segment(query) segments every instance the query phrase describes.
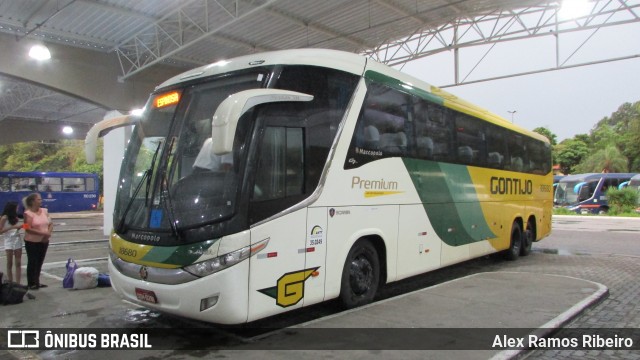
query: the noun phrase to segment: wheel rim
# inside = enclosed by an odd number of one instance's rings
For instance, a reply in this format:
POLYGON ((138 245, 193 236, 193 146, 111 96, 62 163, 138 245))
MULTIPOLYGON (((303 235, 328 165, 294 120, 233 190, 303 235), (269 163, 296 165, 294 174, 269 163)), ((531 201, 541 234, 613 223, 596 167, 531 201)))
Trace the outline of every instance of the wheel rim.
POLYGON ((363 254, 354 258, 351 263, 350 270, 350 282, 353 293, 357 295, 361 295, 367 292, 371 288, 373 281, 373 267, 370 261, 363 254))

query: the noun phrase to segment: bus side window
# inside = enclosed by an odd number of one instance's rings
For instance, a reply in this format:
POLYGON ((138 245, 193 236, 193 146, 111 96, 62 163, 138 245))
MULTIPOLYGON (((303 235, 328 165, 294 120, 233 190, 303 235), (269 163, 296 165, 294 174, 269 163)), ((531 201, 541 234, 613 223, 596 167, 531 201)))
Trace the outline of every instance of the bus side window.
POLYGON ((429 123, 428 104, 425 100, 417 99, 414 104, 415 134, 415 146, 417 159, 431 160, 433 158, 434 150, 434 144, 428 124, 429 123))
POLYGON ((0 177, 0 192, 8 192, 11 190, 10 185, 10 178, 6 177, 0 177))
POLYGON ((364 102, 354 131, 345 165, 345 169, 358 167, 370 162, 385 158, 410 156, 413 152, 413 123, 411 119, 410 105, 412 100, 411 96, 405 93, 381 84, 372 81, 367 84, 367 96, 364 102))
POLYGON ((525 163, 527 160, 525 156, 526 152, 526 148, 523 142, 523 136, 516 133, 511 133, 507 141, 509 156, 506 166, 507 166, 509 170, 521 172, 525 171, 525 163))
POLYGON ((447 121, 448 111, 440 105, 421 99, 416 99, 413 106, 413 110, 415 121, 415 153, 418 158, 426 160, 449 161, 452 157, 450 151, 452 139, 451 127, 447 121))
POLYGON ((84 182, 84 178, 64 178, 62 179, 63 183, 63 191, 68 192, 82 192, 86 191, 84 182))
POLYGON ((485 133, 484 135, 482 123, 465 114, 459 113, 455 113, 455 120, 457 144, 457 162, 470 165, 484 165, 485 133))
POLYGON ((62 190, 61 182, 61 178, 43 177, 38 179, 38 191, 43 192, 58 192, 62 190))
POLYGON ((585 186, 583 186, 579 189, 578 200, 579 201, 583 201, 589 198, 589 190, 587 185, 585 183, 585 186))
POLYGON ((28 178, 24 177, 26 178, 13 178, 12 187, 12 191, 20 191, 29 192, 36 191, 37 189, 37 183, 36 178, 28 178))
POLYGON ((86 191, 96 191, 96 183, 94 178, 88 177, 90 178, 86 178, 86 191))
POLYGON ((373 146, 377 145, 376 149, 382 151, 382 156, 406 156, 408 148, 408 138, 406 133, 408 122, 407 104, 409 103, 409 96, 406 94, 379 84, 371 83, 369 93, 364 105, 364 110, 362 114, 363 119, 361 119, 365 125, 363 129, 364 133, 360 135, 369 146, 373 146), (377 139, 378 143, 374 144, 377 139))
POLYGON ((257 201, 272 200, 302 194, 304 190, 304 167, 303 128, 267 127, 264 134, 256 176, 255 185, 252 200, 257 201))
POLYGON ((487 135, 486 147, 487 157, 487 165, 492 168, 499 169, 503 169, 506 164, 505 157, 507 146, 506 141, 507 137, 506 130, 492 124, 485 124, 485 131, 487 135))

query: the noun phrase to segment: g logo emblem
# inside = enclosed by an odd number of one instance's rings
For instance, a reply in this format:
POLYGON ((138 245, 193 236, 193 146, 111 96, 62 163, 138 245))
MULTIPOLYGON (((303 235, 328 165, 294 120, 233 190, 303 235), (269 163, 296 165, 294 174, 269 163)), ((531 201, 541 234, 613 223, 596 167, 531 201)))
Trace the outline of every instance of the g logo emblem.
POLYGON ((140 271, 139 269, 139 274, 142 280, 147 280, 148 276, 148 270, 146 266, 141 266, 140 271))
POLYGON ((285 274, 278 279, 277 286, 258 290, 261 292, 275 299, 276 299, 276 304, 284 308, 295 305, 304 297, 304 283, 319 267, 312 268, 285 274))

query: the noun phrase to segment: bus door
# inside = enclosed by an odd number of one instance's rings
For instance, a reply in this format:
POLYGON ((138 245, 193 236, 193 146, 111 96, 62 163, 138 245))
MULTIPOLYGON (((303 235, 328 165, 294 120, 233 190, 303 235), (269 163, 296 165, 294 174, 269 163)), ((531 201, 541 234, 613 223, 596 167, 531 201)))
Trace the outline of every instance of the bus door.
POLYGON ((256 160, 257 165, 253 174, 254 179, 249 204, 249 220, 251 224, 251 238, 252 244, 269 239, 267 247, 255 256, 251 257, 249 283, 249 321, 303 306, 304 285, 311 273, 305 266, 305 244, 307 237, 307 207, 293 211, 289 209, 302 201, 306 196, 304 165, 304 132, 302 128, 282 126, 287 122, 276 117, 265 121, 263 134, 257 147, 256 160))

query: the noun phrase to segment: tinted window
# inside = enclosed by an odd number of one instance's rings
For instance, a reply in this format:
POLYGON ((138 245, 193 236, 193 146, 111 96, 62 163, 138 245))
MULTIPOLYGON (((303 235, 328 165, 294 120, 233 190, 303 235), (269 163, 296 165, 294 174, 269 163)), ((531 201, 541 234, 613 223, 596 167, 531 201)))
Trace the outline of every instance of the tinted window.
POLYGON ((380 84, 369 82, 367 96, 358 120, 356 131, 354 135, 345 167, 356 167, 373 160, 380 158, 409 155, 409 142, 413 132, 413 128, 408 110, 412 102, 409 95, 380 84))
POLYGON ((303 128, 267 127, 265 131, 257 173, 261 175, 256 178, 252 200, 257 201, 269 200, 303 194, 304 186, 304 165, 303 128))
POLYGON ((452 136, 453 133, 451 123, 448 119, 450 112, 442 106, 418 98, 413 108, 415 116, 415 134, 416 156, 422 159, 442 161, 452 161, 453 157, 451 156, 452 136))
POLYGON ((372 81, 367 81, 368 92, 356 126, 344 167, 346 169, 355 168, 379 159, 391 157, 413 157, 421 159, 538 174, 548 174, 551 170, 551 152, 548 144, 461 112, 449 109, 444 106, 403 92, 372 81))
POLYGON ((455 154, 457 163, 480 166, 485 165, 485 146, 484 123, 465 114, 459 113, 455 113, 455 125, 457 144, 456 142, 455 154))
POLYGON ((87 190, 85 186, 84 178, 64 178, 62 179, 63 185, 63 191, 72 192, 83 192, 87 190))
POLYGON ((250 223, 254 223, 295 205, 312 194, 318 186, 341 121, 359 79, 358 76, 330 69, 306 66, 284 66, 280 73, 274 73, 275 88, 300 92, 314 96, 313 100, 308 102, 277 103, 260 105, 256 110, 255 121, 258 133, 255 138, 254 151, 255 170, 252 174, 253 180, 249 219, 250 223))

